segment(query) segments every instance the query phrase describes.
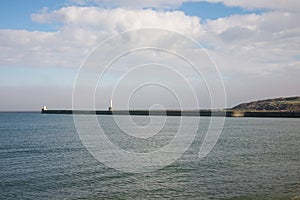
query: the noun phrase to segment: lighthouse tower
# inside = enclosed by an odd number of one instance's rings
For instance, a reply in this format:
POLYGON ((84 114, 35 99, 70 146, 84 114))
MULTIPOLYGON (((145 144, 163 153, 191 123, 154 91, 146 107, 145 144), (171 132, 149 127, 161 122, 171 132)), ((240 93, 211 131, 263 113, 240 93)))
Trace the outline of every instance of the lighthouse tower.
POLYGON ((42 109, 41 108, 41 113, 46 113, 47 109, 46 105, 45 107, 44 105, 42 109))
POLYGON ((110 105, 108 109, 110 111, 114 110, 113 109, 112 102, 112 98, 110 101, 110 105))

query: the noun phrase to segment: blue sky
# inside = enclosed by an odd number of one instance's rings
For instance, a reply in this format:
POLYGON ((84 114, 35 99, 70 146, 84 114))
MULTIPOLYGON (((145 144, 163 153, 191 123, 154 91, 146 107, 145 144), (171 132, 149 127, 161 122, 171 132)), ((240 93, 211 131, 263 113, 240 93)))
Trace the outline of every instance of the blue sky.
POLYGON ((15 0, 12 0, 8 1, 3 1, 1 2, 0 13, 0 18, 2 19, 0 23, 0 28, 3 29, 24 29, 33 31, 36 30, 45 30, 43 31, 53 30, 53 28, 49 25, 40 24, 32 22, 31 18, 31 14, 33 13, 37 13, 38 12, 45 7, 49 8, 50 10, 54 9, 58 9, 64 5, 64 1, 50 0, 42 0, 44 1, 36 0, 29 0, 23 1, 15 0))
POLYGON ((71 108, 70 96, 61 97, 59 106, 55 97, 65 93, 71 95, 74 81, 79 67, 86 56, 97 44, 113 34, 134 29, 146 27, 153 27, 171 29, 183 33, 209 48, 210 55, 219 68, 225 82, 229 107, 244 101, 281 96, 291 96, 299 94, 298 79, 300 75, 299 49, 297 45, 300 41, 299 15, 300 4, 293 0, 274 0, 271 4, 269 0, 253 1, 241 1, 219 0, 219 3, 210 3, 215 0, 198 0, 191 2, 187 0, 170 1, 166 0, 155 1, 129 0, 117 0, 113 1, 103 0, 29 0, 23 1, 17 0, 1 1, 0 12, 0 91, 2 95, 0 102, 0 110, 37 110, 44 104, 58 108, 71 108), (43 87, 50 91, 46 96, 40 93, 43 87), (35 99, 35 105, 30 101, 33 95, 35 99), (22 103, 18 103, 17 99, 23 99, 22 103), (35 21, 31 18, 35 14, 35 21))
POLYGON ((217 3, 199 2, 184 2, 178 10, 180 10, 184 12, 188 15, 195 16, 197 16, 204 20, 210 19, 214 20, 219 18, 228 16, 233 15, 237 15, 253 13, 262 13, 262 10, 249 10, 238 7, 237 6, 233 7, 228 7, 221 3, 217 3))

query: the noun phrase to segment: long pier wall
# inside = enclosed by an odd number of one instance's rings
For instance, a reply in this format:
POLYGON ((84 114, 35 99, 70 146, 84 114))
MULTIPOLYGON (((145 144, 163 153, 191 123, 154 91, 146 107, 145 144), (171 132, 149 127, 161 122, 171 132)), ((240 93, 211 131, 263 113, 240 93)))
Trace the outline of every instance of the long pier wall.
POLYGON ((221 110, 216 111, 214 110, 171 110, 162 111, 148 110, 117 110, 113 111, 103 110, 94 110, 96 111, 90 110, 48 110, 42 109, 41 112, 43 114, 75 114, 98 115, 138 115, 147 116, 151 115, 156 116, 208 116, 231 117, 256 117, 279 118, 300 118, 300 112, 293 112, 271 111, 243 111, 221 110))

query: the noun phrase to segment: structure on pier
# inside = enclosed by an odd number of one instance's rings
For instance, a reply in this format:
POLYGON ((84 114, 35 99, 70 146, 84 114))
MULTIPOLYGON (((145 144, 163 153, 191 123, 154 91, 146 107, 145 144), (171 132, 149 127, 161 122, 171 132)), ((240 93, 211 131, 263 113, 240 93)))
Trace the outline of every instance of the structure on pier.
POLYGON ((112 98, 110 101, 110 105, 108 109, 108 111, 112 111, 113 109, 112 102, 112 98))
POLYGON ((44 111, 49 110, 46 108, 48 107, 44 105, 42 109, 42 111, 44 111))

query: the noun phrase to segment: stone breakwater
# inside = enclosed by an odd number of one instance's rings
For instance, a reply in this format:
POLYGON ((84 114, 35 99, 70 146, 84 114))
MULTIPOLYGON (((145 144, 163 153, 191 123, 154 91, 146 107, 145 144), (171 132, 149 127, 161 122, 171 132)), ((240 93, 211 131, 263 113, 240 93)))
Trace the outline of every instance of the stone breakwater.
POLYGON ((277 118, 300 118, 300 112, 295 112, 273 111, 244 111, 222 110, 116 110, 112 111, 106 110, 48 110, 42 109, 41 112, 43 114, 74 114, 97 115, 126 115, 157 116, 202 116, 225 117, 256 117, 277 118))

